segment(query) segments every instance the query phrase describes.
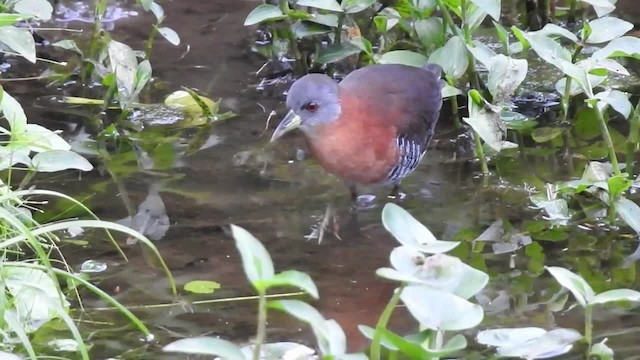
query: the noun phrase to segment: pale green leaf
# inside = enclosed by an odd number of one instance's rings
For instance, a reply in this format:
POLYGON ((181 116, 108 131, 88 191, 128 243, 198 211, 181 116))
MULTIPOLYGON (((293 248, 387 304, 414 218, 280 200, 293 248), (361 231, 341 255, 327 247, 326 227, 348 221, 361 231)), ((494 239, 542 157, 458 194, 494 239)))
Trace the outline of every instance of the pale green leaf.
POLYGON ((51 150, 38 153, 32 159, 32 167, 35 171, 42 172, 54 172, 71 169, 75 169, 83 171, 89 171, 93 169, 93 167, 90 162, 80 155, 72 151, 66 150, 51 150))
POLYGON ((393 50, 385 53, 377 59, 377 62, 381 64, 401 64, 409 66, 420 67, 424 66, 427 62, 427 58, 422 54, 407 50, 393 50))
POLYGON ((236 345, 228 341, 211 337, 195 337, 177 340, 163 347, 163 352, 175 352, 193 354, 199 354, 219 356, 227 360, 246 360, 243 354, 236 345))
POLYGON ((595 296, 590 303, 592 305, 599 304, 603 304, 620 301, 640 302, 640 292, 634 290, 628 289, 615 289, 600 293, 595 296))
POLYGON ((584 307, 589 305, 594 298, 595 294, 587 282, 580 276, 562 267, 546 267, 547 270, 560 284, 571 292, 579 303, 584 307))
POLYGON ((501 0, 471 0, 472 4, 473 3, 494 19, 496 21, 500 21, 501 5, 501 0))
POLYGON ((282 19, 286 17, 280 8, 276 6, 269 4, 261 4, 249 13, 246 19, 245 18, 244 26, 248 26, 257 24, 266 21, 278 20, 282 19))
POLYGON ((232 224, 231 227, 233 236, 235 240, 236 246, 240 253, 245 274, 254 287, 260 291, 265 290, 261 287, 260 282, 272 280, 274 274, 274 267, 270 255, 260 241, 246 230, 238 226, 232 224))
POLYGON ((589 22, 589 24, 592 29, 592 33, 588 38, 586 42, 588 43, 595 44, 604 43, 620 37, 625 34, 633 28, 633 24, 618 18, 609 16, 605 16, 589 22))
POLYGON ((0 27, 0 43, 2 43, 34 64, 36 61, 36 54, 34 38, 28 29, 18 28, 11 26, 0 27))
POLYGON ((288 286, 297 287, 301 289, 311 296, 316 299, 319 297, 317 288, 315 284, 309 275, 305 273, 299 271, 293 270, 289 270, 278 273, 265 283, 266 286, 288 286))
POLYGON ((15 12, 22 14, 30 15, 35 17, 41 20, 46 21, 50 20, 53 12, 53 8, 51 4, 48 0, 19 0, 15 3, 13 8, 15 12))
POLYGON ((400 297, 413 317, 423 326, 432 330, 455 331, 463 330, 472 328, 480 324, 484 316, 482 307, 445 291, 438 290, 419 285, 411 285, 404 288, 400 297))
POLYGON ((178 34, 172 29, 167 27, 160 27, 159 29, 158 27, 158 32, 169 42, 173 45, 177 47, 180 43, 180 38, 178 34))
POLYGON ((294 3, 298 6, 306 6, 326 10, 337 12, 343 12, 341 5, 335 0, 298 0, 294 3))
POLYGON ((426 253, 440 253, 449 251, 459 245, 459 242, 445 241, 437 240, 433 234, 428 229, 404 209, 397 205, 392 203, 387 203, 383 209, 382 214, 382 222, 384 227, 388 231, 402 244, 426 253))
POLYGON ((616 0, 611 1, 609 0, 581 0, 581 1, 589 4, 592 5, 598 17, 601 17, 606 15, 610 13, 615 10, 615 6, 614 4, 616 0))

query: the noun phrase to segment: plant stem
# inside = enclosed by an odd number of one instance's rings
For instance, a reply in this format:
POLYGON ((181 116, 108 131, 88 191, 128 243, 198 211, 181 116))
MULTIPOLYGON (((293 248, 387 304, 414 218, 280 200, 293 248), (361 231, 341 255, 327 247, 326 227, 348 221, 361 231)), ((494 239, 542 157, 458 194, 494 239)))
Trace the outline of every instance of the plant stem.
POLYGON ((576 16, 575 15, 576 10, 577 6, 577 0, 571 0, 569 13, 568 18, 568 22, 571 23, 575 23, 576 16))
POLYGON ((155 38, 158 32, 158 27, 155 23, 152 27, 145 45, 145 59, 150 61, 150 58, 153 44, 155 40, 155 38))
POLYGON ((592 320, 592 306, 591 306, 587 304, 585 307, 585 326, 584 335, 588 345, 587 352, 587 357, 588 359, 590 352, 591 354, 592 340, 592 331, 593 327, 592 320))
MULTIPOLYGON (((570 105, 571 93, 572 78, 568 75, 565 84, 565 90, 562 96, 561 102, 563 111, 561 121, 564 122, 568 119, 568 113, 570 105)), ((575 63, 583 48, 583 44, 578 44, 572 56, 571 63, 575 63)))
POLYGON ((380 360, 381 347, 380 345, 382 337, 382 330, 386 329, 386 327, 393 312, 400 299, 400 295, 404 289, 405 285, 403 285, 395 290, 394 294, 387 304, 376 325, 374 334, 370 350, 370 360, 380 360))
MULTIPOLYGON (((467 70, 471 87, 481 92, 479 77, 476 71, 476 66, 475 57, 467 50, 467 55, 469 62, 467 70)), ((464 35, 464 40, 467 45, 473 46, 473 42, 468 24, 467 17, 467 0, 461 0, 462 18, 463 31, 464 35)))
POLYGON ((626 172, 633 175, 633 164, 636 150, 640 141, 640 100, 634 110, 633 115, 630 119, 630 129, 627 142, 626 165, 626 172))
POLYGON ((264 290, 259 290, 258 318, 257 333, 254 347, 253 360, 259 360, 261 353, 261 347, 265 340, 266 336, 267 307, 266 295, 264 290))
MULTIPOLYGON (((442 348, 443 342, 444 333, 442 330, 438 330, 431 334, 429 338, 429 347, 434 350, 438 351, 442 348)), ((431 360, 439 360, 439 357, 433 357, 435 358, 431 358, 431 360)))
POLYGON ((341 41, 342 29, 344 24, 344 20, 345 16, 344 13, 342 13, 338 15, 338 25, 336 29, 335 30, 334 41, 334 45, 340 45, 341 41))
POLYGON ((607 123, 604 118, 602 112, 598 106, 594 103, 594 108, 596 112, 597 117, 600 123, 601 131, 606 144, 609 150, 609 156, 612 167, 615 175, 620 175, 621 173, 617 159, 616 153, 612 139, 608 129, 607 123))
POLYGON ((483 175, 489 175, 489 171, 481 140, 479 134, 474 130, 473 129, 473 134, 475 145, 476 155, 480 161, 481 163, 481 167, 483 175))

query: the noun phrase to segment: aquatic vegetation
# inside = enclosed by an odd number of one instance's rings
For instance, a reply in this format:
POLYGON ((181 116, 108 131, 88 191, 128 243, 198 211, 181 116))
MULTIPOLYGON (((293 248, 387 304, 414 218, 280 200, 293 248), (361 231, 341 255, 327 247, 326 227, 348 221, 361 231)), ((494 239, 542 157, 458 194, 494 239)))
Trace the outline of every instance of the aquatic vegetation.
MULTIPOLYGON (((108 230, 122 232, 143 242, 159 260, 175 293, 175 284, 155 245, 143 235, 125 226, 100 220, 81 202, 59 192, 29 187, 33 177, 40 173, 49 173, 72 169, 80 171, 90 171, 94 166, 82 156, 70 150, 70 145, 55 132, 38 125, 28 123, 23 109, 11 95, 2 89, 0 101, 0 110, 10 127, 1 129, 6 138, 0 145, 2 179, 0 183, 1 194, 0 199, 0 248, 2 252, 0 284, 6 294, 2 300, 3 316, 2 327, 3 343, 8 344, 20 343, 31 359, 38 358, 35 348, 30 339, 30 334, 44 327, 54 319, 62 320, 72 334, 73 349, 79 353, 83 359, 89 359, 88 348, 70 313, 71 309, 67 297, 71 295, 81 301, 77 288, 84 287, 111 304, 145 335, 150 335, 150 331, 137 317, 111 296, 74 271, 66 262, 63 254, 59 248, 59 242, 69 234, 92 228, 106 230, 106 235, 126 261, 126 256, 108 230), (65 199, 81 209, 94 220, 66 220, 40 224, 34 219, 33 212, 46 208, 41 201, 43 197, 65 199), (61 268, 54 262, 56 257, 61 257, 61 268), (62 280, 73 286, 63 286, 62 280), (20 178, 19 185, 13 185, 20 178)), ((15 350, 15 345, 5 347, 5 350, 15 350)))
MULTIPOLYGON (((467 347, 467 340, 461 331, 475 329, 484 322, 483 307, 469 300, 479 295, 490 281, 489 274, 463 263, 458 257, 446 254, 461 244, 457 241, 440 241, 407 211, 395 204, 386 204, 382 213, 383 225, 401 245, 392 250, 389 259, 392 267, 379 268, 376 273, 379 277, 400 283, 374 328, 360 325, 359 329, 371 342, 368 355, 346 353, 346 340, 343 330, 335 320, 327 320, 312 306, 301 300, 266 300, 267 289, 276 286, 297 287, 316 300, 320 294, 308 274, 292 270, 275 273, 271 258, 262 244, 243 228, 232 225, 232 232, 243 263, 245 274, 259 296, 257 333, 254 345, 241 348, 229 341, 210 337, 197 337, 180 339, 165 346, 163 351, 214 355, 235 360, 261 359, 308 358, 314 354, 314 350, 294 343, 266 343, 267 312, 269 308, 283 311, 310 325, 316 337, 320 355, 312 358, 333 359, 379 359, 383 358, 436 359, 455 355, 467 347), (409 312, 420 325, 420 333, 402 336, 387 329, 388 323, 400 301, 405 305, 409 312)), ((477 333, 477 343, 497 348, 497 357, 546 358, 568 353, 576 342, 584 339, 587 344, 587 356, 613 353, 604 340, 594 346, 592 342, 592 312, 595 305, 623 301, 640 302, 640 292, 628 289, 613 289, 596 294, 583 278, 562 267, 545 267, 558 283, 572 293, 585 312, 585 325, 584 336, 574 329, 556 328, 547 330, 536 327, 506 328, 483 330, 477 333)))

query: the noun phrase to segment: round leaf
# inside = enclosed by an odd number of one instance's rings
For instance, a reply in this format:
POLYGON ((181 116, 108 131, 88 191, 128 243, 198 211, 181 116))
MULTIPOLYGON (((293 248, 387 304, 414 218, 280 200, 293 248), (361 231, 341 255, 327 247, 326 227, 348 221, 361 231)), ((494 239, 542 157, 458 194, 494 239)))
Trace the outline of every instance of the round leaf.
POLYGON ((433 330, 456 331, 472 328, 480 324, 483 318, 484 314, 482 307, 459 297, 448 292, 429 288, 425 286, 417 285, 412 285, 405 287, 401 295, 401 299, 415 319, 416 319, 425 327, 433 330))
POLYGON ((200 294, 210 294, 221 287, 221 285, 215 281, 195 280, 196 281, 191 281, 185 284, 184 289, 190 292, 200 294))

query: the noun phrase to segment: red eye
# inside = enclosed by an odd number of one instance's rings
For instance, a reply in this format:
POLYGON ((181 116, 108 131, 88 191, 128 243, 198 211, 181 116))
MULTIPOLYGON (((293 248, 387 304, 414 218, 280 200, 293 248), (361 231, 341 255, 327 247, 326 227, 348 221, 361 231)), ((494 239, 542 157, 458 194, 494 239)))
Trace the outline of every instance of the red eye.
POLYGON ((307 103, 304 108, 308 111, 311 112, 315 112, 318 108, 318 104, 314 102, 309 102, 311 103, 307 103))

